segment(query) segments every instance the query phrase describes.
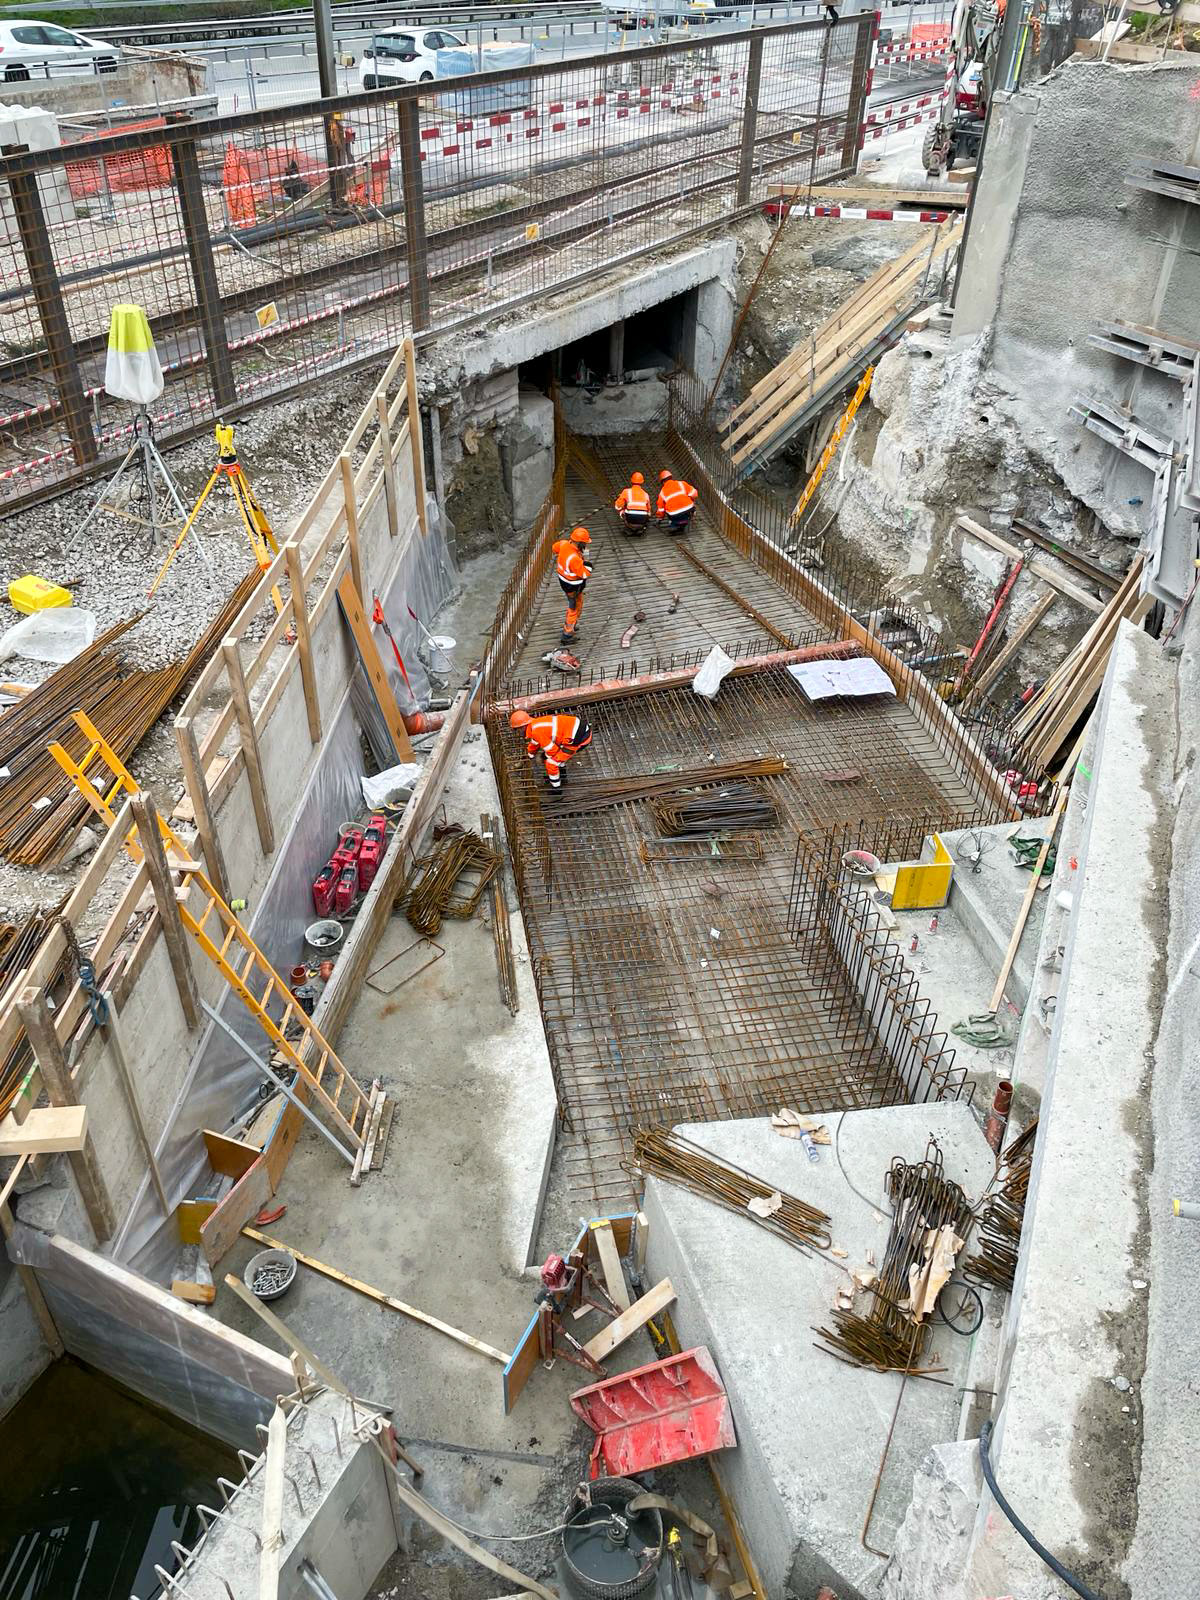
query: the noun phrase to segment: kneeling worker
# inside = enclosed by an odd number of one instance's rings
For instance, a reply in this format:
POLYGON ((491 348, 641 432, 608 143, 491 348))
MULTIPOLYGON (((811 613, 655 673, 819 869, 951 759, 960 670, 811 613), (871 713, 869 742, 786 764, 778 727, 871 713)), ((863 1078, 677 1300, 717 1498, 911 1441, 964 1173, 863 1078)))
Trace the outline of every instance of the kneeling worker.
POLYGON ((644 478, 642 472, 636 471, 631 474, 631 484, 621 492, 614 503, 614 509, 619 513, 626 528, 632 533, 640 533, 649 522, 651 509, 650 497, 644 487, 644 478))
POLYGON ((551 548, 556 559, 556 569, 561 588, 568 602, 561 641, 564 645, 572 642, 583 607, 584 588, 592 570, 585 560, 579 547, 590 543, 590 535, 584 527, 575 527, 569 536, 556 542, 551 548))
POLYGON ((699 492, 686 481, 674 478, 668 470, 660 472, 660 489, 657 501, 657 519, 660 523, 665 520, 670 532, 681 532, 686 529, 692 518, 699 492))
POLYGON ((592 741, 592 731, 583 717, 566 713, 553 713, 533 718, 524 709, 511 712, 509 720, 511 727, 524 731, 528 757, 533 760, 543 756, 547 781, 552 792, 561 792, 563 785, 563 766, 592 741))

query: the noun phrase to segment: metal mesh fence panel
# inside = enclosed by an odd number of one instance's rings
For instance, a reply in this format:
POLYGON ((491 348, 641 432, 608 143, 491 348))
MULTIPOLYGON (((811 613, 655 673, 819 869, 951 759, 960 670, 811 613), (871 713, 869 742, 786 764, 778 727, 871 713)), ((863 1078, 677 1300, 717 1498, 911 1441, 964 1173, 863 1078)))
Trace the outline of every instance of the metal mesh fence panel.
POLYGON ((539 301, 629 260, 714 229, 765 201, 769 183, 828 178, 854 166, 875 20, 868 16, 705 35, 624 53, 556 61, 194 122, 174 112, 57 149, 8 149, 0 166, 0 389, 5 405, 0 443, 0 509, 45 495, 119 457, 134 424, 130 408, 104 394, 103 376, 110 308, 130 301, 146 308, 162 360, 167 386, 149 416, 161 439, 201 429, 216 414, 242 408, 382 357, 406 334, 444 333, 539 301))

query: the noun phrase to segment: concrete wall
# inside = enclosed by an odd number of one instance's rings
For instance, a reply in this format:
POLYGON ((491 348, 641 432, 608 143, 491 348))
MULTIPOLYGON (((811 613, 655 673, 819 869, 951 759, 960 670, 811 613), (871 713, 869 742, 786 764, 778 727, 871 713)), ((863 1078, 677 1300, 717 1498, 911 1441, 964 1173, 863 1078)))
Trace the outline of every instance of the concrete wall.
MULTIPOLYGON (((207 69, 205 61, 179 54, 125 47, 121 63, 116 72, 47 79, 33 76, 27 84, 4 82, 3 100, 16 105, 43 107, 61 117, 111 110, 118 114, 113 120, 119 124, 121 111, 131 108, 153 108, 205 94, 207 69)), ((62 143, 72 142, 72 133, 64 131, 62 143)))
POLYGON ((1039 438, 1068 489, 1096 509, 1110 527, 1134 534, 1147 525, 1151 475, 1067 419, 1067 406, 1092 393, 1132 405, 1148 427, 1169 437, 1178 427, 1180 384, 1093 348, 1086 341, 1098 318, 1122 319, 1194 338, 1200 283, 1200 256, 1184 245, 1192 207, 1126 185, 1125 176, 1136 163, 1158 158, 1193 164, 1200 158, 1200 124, 1194 96, 1195 63, 1185 56, 1173 56, 1159 66, 1131 66, 1072 58, 1043 81, 998 104, 976 201, 971 241, 958 291, 953 333, 972 336, 991 324, 991 367, 1011 390, 1023 431, 1039 438))

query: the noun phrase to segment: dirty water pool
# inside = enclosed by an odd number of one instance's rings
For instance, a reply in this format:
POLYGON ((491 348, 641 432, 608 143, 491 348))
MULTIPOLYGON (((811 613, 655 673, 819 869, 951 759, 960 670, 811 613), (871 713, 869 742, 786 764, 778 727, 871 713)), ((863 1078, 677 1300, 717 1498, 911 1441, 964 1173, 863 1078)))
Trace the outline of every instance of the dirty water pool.
POLYGON ((155 1563, 172 1573, 176 1565, 171 1540, 190 1547, 202 1531, 197 1505, 220 1505, 217 1475, 236 1479, 241 1474, 233 1451, 152 1407, 97 1373, 67 1358, 48 1368, 0 1424, 0 1459, 4 1464, 0 1504, 0 1597, 7 1600, 147 1600, 161 1592, 155 1563))

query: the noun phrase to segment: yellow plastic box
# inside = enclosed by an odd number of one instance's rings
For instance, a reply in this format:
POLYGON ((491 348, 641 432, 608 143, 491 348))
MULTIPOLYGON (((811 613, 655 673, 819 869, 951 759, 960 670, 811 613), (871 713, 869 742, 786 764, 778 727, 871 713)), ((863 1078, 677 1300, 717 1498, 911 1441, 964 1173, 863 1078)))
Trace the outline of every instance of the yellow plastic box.
POLYGON ((28 615, 49 608, 69 607, 72 603, 72 596, 68 590, 32 574, 27 574, 11 582, 8 590, 10 602, 17 611, 28 615))

